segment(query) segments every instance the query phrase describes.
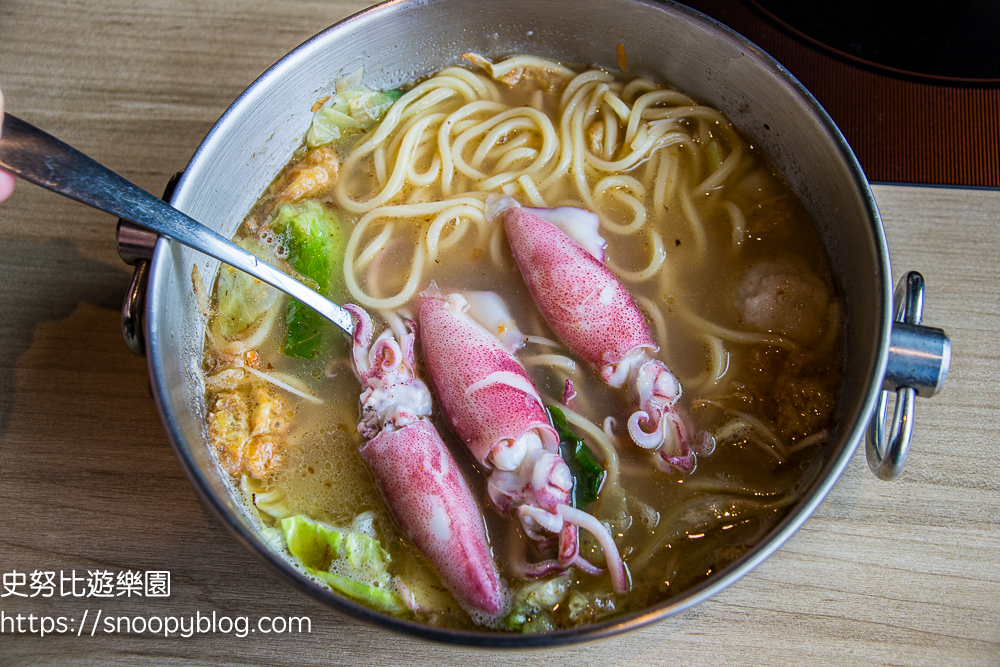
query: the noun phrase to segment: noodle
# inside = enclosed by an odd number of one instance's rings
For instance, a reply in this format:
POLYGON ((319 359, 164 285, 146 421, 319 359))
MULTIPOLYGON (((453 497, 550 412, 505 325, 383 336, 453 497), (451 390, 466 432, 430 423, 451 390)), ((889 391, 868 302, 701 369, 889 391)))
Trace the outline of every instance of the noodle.
POLYGON ((534 365, 546 365, 561 368, 574 374, 577 369, 576 362, 568 357, 562 355, 542 354, 523 358, 523 362, 534 365))
POLYGON ((684 382, 685 386, 689 387, 698 394, 703 394, 717 386, 729 370, 730 362, 730 356, 722 341, 719 337, 706 333, 701 336, 709 352, 708 363, 701 374, 684 382))
POLYGON ((681 315, 710 334, 731 342, 747 344, 764 344, 794 351, 799 349, 799 345, 784 336, 752 332, 735 331, 712 323, 687 310, 682 310, 681 315))
POLYGON ((664 341, 667 339, 667 327, 661 310, 657 304, 648 297, 644 295, 637 295, 636 298, 640 306, 651 319, 655 328, 657 340, 664 341))
POLYGON ((589 434, 598 445, 604 459, 607 472, 606 484, 617 485, 619 474, 619 459, 614 445, 606 433, 584 417, 567 407, 561 408, 570 424, 579 428, 589 434))
POLYGON ((380 234, 367 244, 354 263, 357 270, 364 269, 373 258, 381 251, 385 248, 386 244, 392 233, 393 229, 393 223, 387 223, 380 234))
POLYGON ((739 164, 742 153, 742 149, 737 146, 720 167, 716 170, 701 183, 693 189, 692 195, 696 196, 702 194, 706 194, 711 190, 720 187, 725 180, 734 172, 739 164))
POLYGON ((828 441, 829 437, 829 432, 825 429, 816 433, 801 440, 792 446, 787 448, 787 452, 789 455, 822 442, 828 441))
POLYGON ((244 370, 266 381, 306 400, 319 404, 323 403, 323 400, 309 393, 304 388, 293 386, 299 383, 292 378, 276 372, 265 373, 247 366, 244 370))
POLYGON ((732 237, 732 249, 735 250, 744 242, 746 235, 746 221, 744 215, 737 205, 729 201, 723 203, 729 214, 733 226, 732 237))
MULTIPOLYGON (((561 95, 558 131, 543 111, 529 106, 508 107, 501 101, 495 84, 487 77, 459 68, 448 68, 414 87, 394 104, 379 127, 352 149, 344 163, 344 171, 355 170, 366 158, 373 161, 378 189, 362 199, 350 194, 351 178, 340 179, 335 189, 336 203, 347 211, 363 214, 352 233, 344 275, 352 297, 365 306, 387 308, 404 303, 415 293, 425 263, 438 261, 440 253, 463 241, 469 221, 480 229, 477 245, 487 245, 494 265, 503 265, 502 238, 488 230, 479 203, 449 206, 424 223, 413 218, 428 215, 428 211, 406 210, 391 202, 408 188, 438 187, 446 198, 452 193, 472 189, 484 192, 499 188, 510 194, 515 183, 531 205, 545 207, 553 200, 542 195, 568 177, 583 205, 600 213, 603 228, 618 235, 631 235, 647 225, 646 183, 653 183, 654 211, 664 210, 674 195, 680 161, 669 145, 686 146, 696 168, 700 162, 690 135, 683 131, 678 119, 693 117, 725 122, 715 111, 692 104, 688 96, 638 80, 624 86, 597 69, 574 75, 562 66, 546 66, 555 76, 570 78, 561 95), (363 291, 356 277, 391 240, 395 223, 426 225, 423 249, 413 248, 408 281, 394 297, 378 298, 363 291), (596 153, 589 149, 584 134, 600 113, 601 138, 596 153), (605 207, 612 202, 629 214, 629 222, 612 222, 605 207), (382 225, 381 232, 362 246, 360 239, 377 219, 382 225), (623 173, 643 161, 648 161, 639 178, 623 173), (589 173, 608 174, 590 183, 589 173), (442 238, 446 225, 454 225, 454 231, 442 238), (618 121, 626 123, 619 142, 618 121)), ((639 271, 618 271, 625 281, 642 282, 658 274, 666 258, 661 233, 651 231, 652 251, 648 265, 639 271)), ((700 254, 707 244, 705 228, 685 188, 680 189, 681 205, 700 254)), ((734 171, 741 158, 741 147, 736 146, 723 164, 696 187, 695 192, 716 187, 734 171)), ((472 55, 471 59, 498 79, 522 67, 539 66, 535 59, 508 59, 501 66, 472 55)))
POLYGON ((551 339, 539 336, 529 335, 525 337, 525 342, 531 343, 550 346, 551 347, 563 347, 560 343, 551 339))
POLYGON ((652 256, 649 264, 643 269, 639 271, 628 271, 618 267, 609 261, 608 265, 622 280, 632 283, 642 282, 648 280, 656 275, 666 258, 666 254, 663 244, 661 235, 656 230, 651 230, 650 235, 652 239, 652 256))

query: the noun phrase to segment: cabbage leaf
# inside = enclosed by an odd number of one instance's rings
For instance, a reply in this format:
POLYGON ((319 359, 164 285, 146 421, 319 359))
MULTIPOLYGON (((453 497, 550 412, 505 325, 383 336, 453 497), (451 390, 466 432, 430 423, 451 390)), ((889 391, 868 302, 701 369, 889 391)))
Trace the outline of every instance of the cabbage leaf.
MULTIPOLYGON (((320 202, 313 200, 304 200, 280 206, 269 227, 280 236, 288 254, 288 263, 322 295, 335 300, 343 286, 343 263, 347 234, 339 220, 320 202)), ((287 334, 282 350, 285 355, 312 359, 321 353, 328 353, 339 336, 328 321, 310 308, 295 299, 289 299, 286 312, 287 334)))
POLYGON ((405 612, 406 608, 394 585, 394 580, 387 570, 391 559, 377 540, 363 533, 340 530, 326 524, 298 515, 282 519, 281 525, 289 552, 300 560, 307 572, 323 580, 333 589, 353 598, 367 602, 377 609, 393 613, 405 612))
MULTIPOLYGON (((219 272, 217 292, 218 298, 218 310, 217 321, 222 335, 229 340, 246 335, 253 325, 260 325, 268 317, 273 316, 282 295, 278 290, 254 277, 227 264, 222 264, 219 272)), ((239 245, 252 254, 266 261, 270 261, 270 254, 255 238, 247 238, 239 241, 239 245)))
POLYGON ((382 120, 390 107, 403 94, 399 90, 377 91, 358 84, 341 80, 337 85, 337 93, 329 98, 313 115, 312 123, 306 138, 307 145, 311 148, 337 142, 348 136, 364 132, 372 128, 382 120))
POLYGON ((557 576, 528 583, 522 586, 516 593, 512 602, 511 610, 505 618, 504 623, 508 628, 525 633, 541 632, 555 629, 552 613, 564 598, 573 579, 567 571, 557 576))

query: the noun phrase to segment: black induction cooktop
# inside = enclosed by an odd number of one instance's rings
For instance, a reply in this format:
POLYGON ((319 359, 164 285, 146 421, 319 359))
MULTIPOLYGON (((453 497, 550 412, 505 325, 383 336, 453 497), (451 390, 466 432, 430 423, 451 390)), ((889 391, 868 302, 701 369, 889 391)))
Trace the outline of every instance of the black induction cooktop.
POLYGON ((905 3, 874 0, 839 0, 835 2, 804 2, 800 0, 749 0, 750 4, 791 35, 851 62, 890 74, 937 81, 965 83, 984 82, 1000 83, 1000 3, 996 0, 911 0, 905 3))
POLYGON ((684 0, 686 4, 731 27, 765 50, 805 85, 838 124, 871 181, 942 185, 1000 187, 1000 0, 826 0, 684 0))

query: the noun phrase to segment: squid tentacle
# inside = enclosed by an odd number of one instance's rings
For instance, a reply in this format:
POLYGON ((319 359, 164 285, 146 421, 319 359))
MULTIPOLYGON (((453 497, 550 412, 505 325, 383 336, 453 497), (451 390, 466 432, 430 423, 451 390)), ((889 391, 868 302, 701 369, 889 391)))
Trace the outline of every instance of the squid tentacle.
POLYGON ((612 589, 617 593, 623 593, 627 591, 629 586, 629 579, 626 568, 611 534, 607 527, 595 517, 580 510, 566 505, 560 505, 557 510, 561 518, 566 522, 584 529, 591 533, 598 541, 604 553, 608 570, 611 575, 612 589))

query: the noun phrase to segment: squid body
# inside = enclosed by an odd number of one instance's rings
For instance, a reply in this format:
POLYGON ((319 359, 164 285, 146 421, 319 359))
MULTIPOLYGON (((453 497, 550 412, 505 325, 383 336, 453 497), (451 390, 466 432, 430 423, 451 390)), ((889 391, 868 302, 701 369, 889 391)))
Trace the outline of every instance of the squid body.
POLYGON ((458 467, 434 426, 427 418, 431 412, 431 398, 428 388, 414 373, 414 335, 412 330, 397 341, 389 328, 372 343, 373 324, 366 312, 357 306, 346 305, 358 320, 353 340, 353 362, 355 373, 366 389, 361 395, 362 417, 358 429, 368 439, 360 451, 372 470, 382 494, 404 533, 433 565, 458 601, 471 610, 493 617, 500 615, 505 607, 505 587, 492 556, 481 511, 458 467))
POLYGON ((502 218, 514 258, 538 308, 554 332, 571 351, 595 369, 605 383, 617 388, 628 385, 637 403, 637 410, 630 416, 627 426, 631 438, 639 447, 657 451, 656 463, 662 469, 693 470, 697 457, 692 449, 690 429, 675 405, 681 395, 681 385, 664 363, 652 356, 658 351, 643 315, 625 286, 605 264, 604 243, 598 232, 598 216, 587 211, 568 207, 549 209, 522 208, 512 197, 498 197, 486 202, 490 218, 502 218))
MULTIPOLYGON (((539 575, 552 568, 574 565, 591 574, 600 572, 579 555, 578 527, 592 532, 602 547, 614 591, 623 592, 629 587, 626 570, 608 529, 594 517, 571 505, 573 479, 569 469, 559 454, 559 437, 549 421, 540 397, 524 369, 497 335, 510 330, 508 314, 500 301, 502 314, 492 319, 490 331, 468 314, 470 302, 460 293, 445 295, 425 293, 419 307, 420 337, 429 374, 445 415, 462 441, 489 476, 487 489, 492 503, 501 514, 518 519, 527 537, 543 544, 553 536, 558 535, 558 555, 555 562, 538 564, 535 571, 539 575)), ((483 296, 476 296, 478 311, 483 296)), ((520 341, 507 344, 516 349, 520 341)))

